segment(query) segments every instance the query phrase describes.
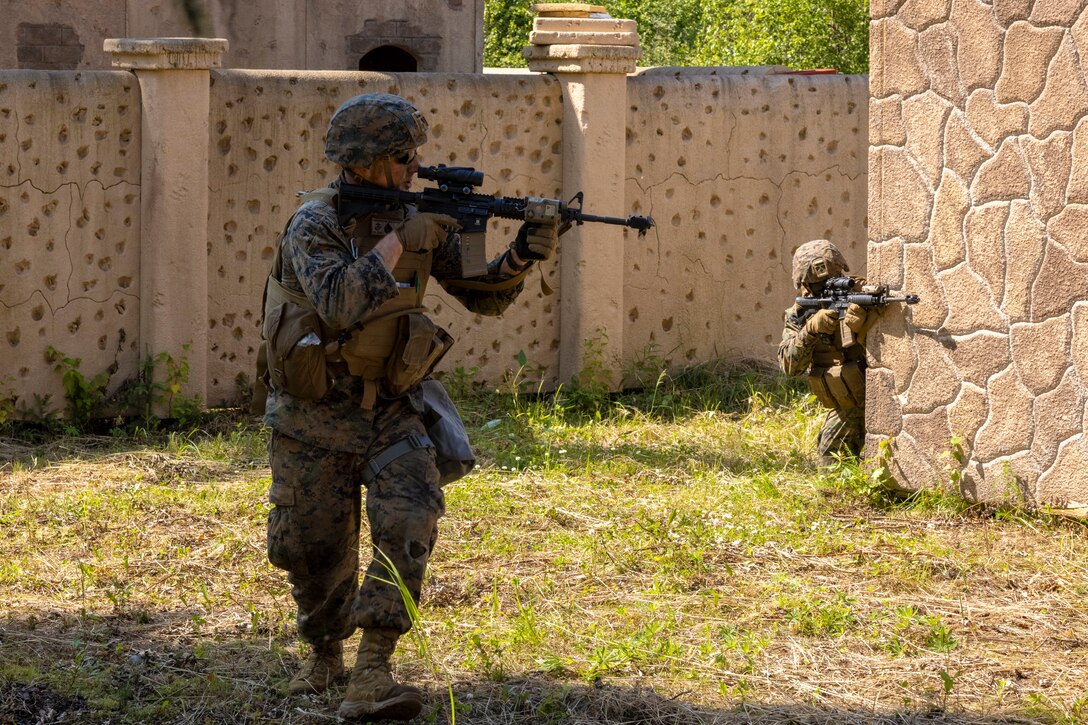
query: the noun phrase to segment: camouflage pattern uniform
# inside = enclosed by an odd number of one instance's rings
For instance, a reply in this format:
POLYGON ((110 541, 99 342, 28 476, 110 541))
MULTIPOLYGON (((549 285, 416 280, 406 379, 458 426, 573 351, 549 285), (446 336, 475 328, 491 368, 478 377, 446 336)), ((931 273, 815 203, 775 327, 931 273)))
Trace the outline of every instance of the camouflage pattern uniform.
MULTIPOLYGON (((425 569, 437 538, 437 522, 446 510, 433 448, 419 448, 394 459, 366 485, 361 474, 369 460, 392 444, 425 431, 418 385, 397 398, 380 393, 372 409, 362 408, 363 380, 340 369, 319 401, 296 398, 282 390, 270 390, 264 419, 273 430, 270 446, 272 478, 267 544, 270 563, 289 572, 300 638, 313 645, 349 638, 357 627, 391 629, 403 634, 412 626, 399 590, 394 586, 383 554, 388 557, 418 604, 425 569), (361 493, 364 486, 373 557, 360 587, 358 575, 361 493)), ((317 199, 302 204, 289 223, 281 240, 282 286, 305 295, 328 326, 344 330, 398 294, 397 282, 375 251, 357 253, 346 229, 367 229, 369 216, 342 225, 336 209, 317 199)), ((454 232, 433 253, 432 276, 471 312, 491 316, 500 314, 522 290, 522 283, 500 291, 468 290, 448 283, 461 277, 460 245, 454 232)), ((488 274, 473 281, 509 280, 498 272, 502 257, 488 264, 488 274)), ((340 148, 352 140, 339 137, 340 148)), ((405 219, 415 211, 403 209, 405 219)))
MULTIPOLYGON (((818 381, 813 380, 813 373, 834 366, 857 365, 863 373, 866 363, 864 345, 858 343, 844 349, 841 334, 838 330, 833 334, 813 334, 805 329, 804 311, 796 303, 785 311, 783 332, 777 355, 781 371, 790 376, 810 375, 810 386, 815 394, 818 381)), ((835 453, 846 452, 858 456, 864 446, 864 386, 852 390, 851 400, 830 400, 817 394, 828 410, 818 437, 818 453, 823 464, 832 463, 835 453)), ((801 245, 793 257, 793 280, 803 296, 817 296, 825 279, 850 271, 845 259, 835 246, 823 239, 801 245)), ((860 287, 865 282, 860 278, 856 278, 860 287)))

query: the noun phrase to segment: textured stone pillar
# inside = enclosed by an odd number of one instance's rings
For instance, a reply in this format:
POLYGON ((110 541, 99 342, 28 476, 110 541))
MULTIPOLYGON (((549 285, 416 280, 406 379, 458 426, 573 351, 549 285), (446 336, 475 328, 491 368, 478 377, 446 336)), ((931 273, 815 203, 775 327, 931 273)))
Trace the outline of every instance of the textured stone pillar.
MULTIPOLYGON (((167 353, 179 364, 185 358, 189 366, 188 387, 179 393, 207 400, 208 310, 207 243, 209 103, 210 68, 219 67, 228 44, 225 39, 159 38, 155 39, 105 39, 104 51, 113 55, 113 66, 133 70, 140 84, 142 153, 141 188, 140 337, 143 357, 167 353)), ((169 410, 159 409, 156 414, 167 415, 169 410)))
POLYGON ((905 3, 882 1, 872 3, 868 278, 921 294, 921 302, 909 311, 887 310, 869 335, 868 449, 905 488, 955 487, 967 498, 1088 510, 1088 269, 1088 95, 1082 49, 1088 21, 1083 2, 989 2, 982 0, 921 0, 905 3))
MULTIPOLYGON (((522 50, 531 71, 554 73, 561 83, 564 103, 563 128, 563 192, 568 197, 579 191, 584 193, 587 212, 610 216, 628 216, 624 206, 626 75, 633 72, 641 54, 634 21, 590 16, 604 16, 603 9, 569 2, 555 13, 570 13, 586 17, 566 17, 560 14, 536 18, 529 46, 522 50)), ((620 385, 623 344, 622 300, 623 296, 624 229, 616 225, 590 224, 573 227, 562 237, 560 255, 560 339, 559 378, 566 383, 586 367, 587 340, 605 341, 603 365, 612 372, 612 386, 620 385)), ((536 7, 550 8, 559 4, 536 7)))

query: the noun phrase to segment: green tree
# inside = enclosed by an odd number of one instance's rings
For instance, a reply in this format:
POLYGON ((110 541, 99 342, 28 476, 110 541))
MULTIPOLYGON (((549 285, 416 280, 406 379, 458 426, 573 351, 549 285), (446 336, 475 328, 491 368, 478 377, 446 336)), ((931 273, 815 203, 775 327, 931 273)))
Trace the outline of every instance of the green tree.
POLYGON ((484 15, 484 29, 485 33, 483 59, 483 65, 489 67, 524 67, 528 64, 521 55, 522 48, 527 45, 534 15, 530 9, 533 0, 485 0, 484 15))
MULTIPOLYGON (((869 0, 617 0, 604 4, 611 16, 636 20, 643 53, 641 65, 784 65, 797 69, 832 67, 847 73, 867 73, 868 67, 869 0)), ((525 67, 520 51, 527 43, 533 20, 532 0, 486 0, 484 14, 485 35, 484 65, 495 67, 525 67)))
POLYGON ((796 69, 831 67, 845 73, 868 73, 869 5, 868 0, 705 0, 702 28, 693 57, 697 65, 784 65, 796 69))
POLYGON ((643 56, 638 62, 640 66, 683 65, 696 65, 693 54, 703 30, 706 0, 617 0, 605 4, 610 15, 617 18, 636 20, 643 56))

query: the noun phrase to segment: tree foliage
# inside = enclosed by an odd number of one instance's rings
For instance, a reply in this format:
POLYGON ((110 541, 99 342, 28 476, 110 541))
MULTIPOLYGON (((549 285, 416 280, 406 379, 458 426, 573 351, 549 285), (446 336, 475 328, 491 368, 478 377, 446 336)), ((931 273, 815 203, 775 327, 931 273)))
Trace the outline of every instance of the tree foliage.
MULTIPOLYGON (((616 0, 604 4, 611 16, 636 20, 643 53, 641 66, 674 65, 784 65, 797 69, 833 67, 844 73, 866 73, 868 69, 869 0, 616 0)), ((527 43, 533 20, 532 0, 486 0, 484 18, 485 29, 484 66, 525 67, 520 51, 527 43)))
POLYGON ((867 0, 704 0, 703 29, 694 56, 695 65, 784 65, 795 69, 834 68, 845 73, 866 73, 868 69, 869 29, 869 8, 867 0))
POLYGON ((484 27, 485 33, 484 44, 483 65, 489 67, 526 67, 526 62, 521 55, 522 48, 527 45, 534 15, 530 9, 533 0, 485 0, 484 15, 484 27))

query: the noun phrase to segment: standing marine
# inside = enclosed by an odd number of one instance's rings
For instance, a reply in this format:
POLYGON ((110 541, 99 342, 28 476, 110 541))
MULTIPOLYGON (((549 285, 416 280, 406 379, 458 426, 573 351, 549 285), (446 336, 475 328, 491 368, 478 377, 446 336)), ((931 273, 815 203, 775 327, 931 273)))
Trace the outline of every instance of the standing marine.
POLYGON ((265 420, 272 429, 267 553, 270 563, 288 572, 300 638, 310 646, 309 656, 288 686, 291 694, 324 692, 344 671, 342 642, 361 628, 361 642, 339 713, 346 719, 410 719, 422 710, 423 692, 393 679, 390 662, 399 638, 413 626, 398 581, 417 604, 445 506, 442 485, 471 469, 472 455, 459 416, 440 383, 429 375, 453 342, 451 337, 428 317, 422 301, 431 277, 472 313, 499 316, 523 289, 523 279, 534 262, 550 258, 557 244, 557 229, 550 225, 523 223, 514 242, 487 265, 487 274, 464 280, 458 229, 455 219, 397 204, 350 208, 339 199, 338 188, 346 182, 407 191, 420 165, 419 148, 427 139, 428 121, 409 101, 395 95, 374 92, 349 99, 330 118, 324 155, 341 169, 332 185, 306 194, 284 229, 265 291, 263 334, 268 387, 265 420), (363 509, 369 526, 368 565, 360 581, 360 539, 363 509))

